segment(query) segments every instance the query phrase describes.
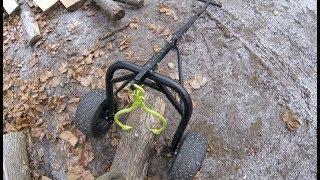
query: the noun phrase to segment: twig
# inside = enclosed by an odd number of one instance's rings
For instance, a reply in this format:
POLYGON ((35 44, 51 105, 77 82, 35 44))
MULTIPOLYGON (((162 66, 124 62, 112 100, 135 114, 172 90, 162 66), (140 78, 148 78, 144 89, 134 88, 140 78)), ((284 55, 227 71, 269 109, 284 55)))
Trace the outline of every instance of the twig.
POLYGON ((115 30, 105 36, 101 37, 100 36, 100 40, 103 40, 108 38, 116 34, 117 34, 117 33, 122 31, 128 27, 129 27, 129 26, 131 22, 128 23, 128 24, 121 28, 115 30))

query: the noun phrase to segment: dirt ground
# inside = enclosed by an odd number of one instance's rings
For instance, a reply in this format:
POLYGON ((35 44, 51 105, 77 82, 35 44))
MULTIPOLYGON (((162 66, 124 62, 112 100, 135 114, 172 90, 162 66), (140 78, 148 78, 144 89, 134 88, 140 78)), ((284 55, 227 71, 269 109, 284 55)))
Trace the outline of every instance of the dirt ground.
MULTIPOLYGON (((317 127, 317 60, 317 23, 316 0, 251 1, 245 0, 228 1, 222 0, 222 9, 210 6, 178 44, 181 51, 186 84, 191 91, 194 108, 188 129, 205 135, 209 140, 208 152, 201 170, 196 177, 200 179, 316 179, 317 153, 316 131, 317 127), (208 81, 199 88, 191 88, 189 83, 196 76, 205 77, 208 81), (289 130, 284 120, 299 121, 298 125, 289 130), (294 114, 288 118, 285 113, 294 114)), ((33 47, 27 46, 19 18, 4 18, 4 132, 15 131, 22 131, 29 135, 30 159, 33 178, 44 176, 54 179, 63 179, 81 176, 84 180, 99 176, 108 170, 116 149, 116 142, 111 140, 119 136, 113 131, 98 139, 88 139, 74 127, 74 111, 80 97, 91 89, 104 87, 104 78, 103 74, 110 64, 118 60, 126 59, 141 65, 149 59, 159 47, 163 46, 173 32, 195 12, 203 3, 195 1, 146 1, 142 9, 136 9, 126 5, 121 5, 126 11, 125 18, 118 22, 113 22, 93 3, 87 2, 79 11, 67 12, 61 4, 45 15, 34 8, 43 36, 42 41, 33 47), (74 146, 61 138, 61 132, 71 131, 76 137, 78 143, 74 146), (109 33, 128 24, 135 17, 134 23, 129 27, 107 39, 98 40, 109 33), (160 13, 159 8, 163 2, 169 13, 160 13), (40 78, 36 90, 33 91, 33 82, 40 78), (29 115, 36 107, 40 107, 35 115, 29 115), (29 89, 38 95, 23 93, 29 89), (32 103, 25 107, 25 102, 32 103), (21 123, 18 119, 26 120, 21 123)), ((169 122, 169 127, 163 136, 167 139, 171 139, 178 122, 179 117, 172 106, 168 105, 165 114, 169 122)), ((167 171, 168 159, 154 156, 147 175, 163 174, 167 171)), ((170 53, 160 66, 160 72, 174 77, 176 70, 168 67, 169 62, 176 62, 174 53, 170 53)))

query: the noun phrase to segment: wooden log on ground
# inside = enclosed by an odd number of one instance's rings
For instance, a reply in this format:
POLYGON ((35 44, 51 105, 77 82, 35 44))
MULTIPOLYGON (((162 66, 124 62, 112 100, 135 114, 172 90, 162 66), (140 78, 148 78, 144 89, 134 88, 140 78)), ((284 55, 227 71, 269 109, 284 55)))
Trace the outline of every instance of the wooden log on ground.
POLYGON ((115 21, 119 20, 123 18, 125 14, 124 10, 115 2, 112 0, 93 0, 111 19, 115 21))
POLYGON ((126 4, 133 6, 138 7, 138 8, 143 6, 144 4, 144 0, 113 0, 115 1, 126 4))
POLYGON ((10 15, 16 11, 17 11, 18 7, 19 7, 18 3, 14 0, 3 0, 3 7, 8 14, 9 15, 10 15))
POLYGON ((30 8, 31 6, 31 8, 35 6, 33 1, 31 0, 26 0, 27 3, 30 8))
POLYGON ((33 0, 34 4, 40 8, 43 12, 46 12, 51 9, 56 5, 59 0, 33 0))
MULTIPOLYGON (((97 180, 105 180, 117 177, 118 179, 125 178, 126 180, 130 180, 143 179, 144 175, 145 177, 148 166, 148 160, 151 154, 152 150, 152 144, 154 141, 155 135, 146 128, 151 127, 159 124, 158 122, 159 120, 151 115, 146 113, 140 109, 131 112, 126 123, 134 128, 124 133, 121 138, 111 167, 109 172, 99 177, 97 180)), ((165 103, 160 97, 154 98, 148 95, 146 99, 151 99, 148 103, 149 107, 155 110, 161 114, 163 114, 165 109, 165 103)))
POLYGON ((29 167, 28 163, 27 150, 27 147, 24 133, 17 132, 13 132, 15 133, 10 133, 3 135, 3 171, 4 175, 3 176, 5 180, 11 180, 15 179, 24 180, 31 180, 29 167))
POLYGON ((9 15, 5 12, 3 12, 3 20, 9 15))
POLYGON ((85 0, 60 0, 61 3, 65 6, 68 11, 73 11, 78 9, 84 4, 85 0))
POLYGON ((20 14, 22 22, 22 25, 24 29, 27 41, 30 46, 37 42, 41 37, 41 34, 37 21, 36 21, 32 12, 26 1, 21 4, 21 14, 20 14))

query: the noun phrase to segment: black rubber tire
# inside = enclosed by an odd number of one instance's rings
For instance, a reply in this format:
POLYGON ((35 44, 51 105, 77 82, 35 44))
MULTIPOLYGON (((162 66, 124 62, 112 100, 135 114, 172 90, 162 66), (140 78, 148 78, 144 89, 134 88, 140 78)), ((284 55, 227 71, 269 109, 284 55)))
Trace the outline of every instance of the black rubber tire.
POLYGON ((182 145, 181 145, 179 150, 175 156, 171 165, 168 172, 168 179, 171 180, 192 180, 192 179, 200 169, 203 161, 206 155, 206 154, 208 143, 207 139, 195 133, 188 133, 183 141, 182 145))
MULTIPOLYGON (((84 96, 81 100, 77 108, 75 116, 75 124, 77 128, 87 136, 92 137, 97 137, 106 132, 108 128, 113 122, 113 116, 114 112, 110 112, 112 108, 112 106, 106 102, 106 93, 104 90, 98 89, 99 90, 95 90, 91 91, 84 96), (108 121, 106 128, 102 131, 98 129, 98 125, 103 121, 105 121, 106 119, 108 121), (105 118, 108 117, 107 119, 105 118)), ((115 99, 114 102, 114 111, 116 111, 116 104, 117 104, 115 99)))

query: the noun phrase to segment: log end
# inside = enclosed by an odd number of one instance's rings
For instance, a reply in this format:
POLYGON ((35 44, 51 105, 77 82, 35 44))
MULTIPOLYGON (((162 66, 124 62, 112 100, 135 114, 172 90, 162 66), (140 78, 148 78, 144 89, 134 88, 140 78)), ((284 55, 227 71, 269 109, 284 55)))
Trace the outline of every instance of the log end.
POLYGON ((143 6, 144 4, 144 0, 138 0, 137 8, 138 6, 139 8, 143 6))
POLYGON ((38 34, 34 36, 29 40, 29 45, 31 46, 36 43, 39 39, 41 39, 42 36, 39 34, 38 34))
POLYGON ((119 10, 114 12, 113 11, 112 20, 117 21, 122 19, 125 15, 125 11, 122 9, 119 10))
POLYGON ((73 4, 70 4, 69 1, 61 0, 59 1, 66 7, 67 11, 74 11, 78 9, 83 6, 83 5, 85 2, 85 0, 79 0, 73 4))

